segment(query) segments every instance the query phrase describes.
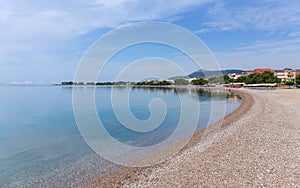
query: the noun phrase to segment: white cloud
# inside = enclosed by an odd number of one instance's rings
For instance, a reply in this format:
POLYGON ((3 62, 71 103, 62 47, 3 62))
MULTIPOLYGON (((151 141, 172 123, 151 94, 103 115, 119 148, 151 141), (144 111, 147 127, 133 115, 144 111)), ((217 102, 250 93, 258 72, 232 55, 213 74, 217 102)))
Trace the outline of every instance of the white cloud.
MULTIPOLYGON (((114 28, 127 23, 146 20, 176 20, 186 15, 182 13, 190 12, 201 6, 210 2, 208 12, 201 13, 202 18, 202 28, 196 32, 205 33, 215 31, 229 31, 253 29, 270 33, 269 38, 274 38, 278 31, 284 35, 292 38, 279 41, 271 40, 252 43, 241 46, 231 53, 220 55, 227 61, 240 60, 251 65, 250 60, 259 61, 258 57, 262 58, 261 62, 268 60, 257 52, 266 52, 269 57, 276 58, 280 52, 285 51, 291 53, 291 57, 299 59, 295 51, 299 50, 299 44, 300 12, 300 4, 297 0, 283 1, 250 1, 246 3, 242 1, 208 0, 178 0, 174 1, 162 0, 145 1, 139 0, 68 0, 64 1, 54 0, 45 1, 35 0, 0 0, 0 63, 1 67, 0 74, 0 80, 4 79, 3 75, 10 76, 9 71, 20 71, 13 76, 23 73, 25 67, 29 67, 27 71, 28 75, 40 71, 41 76, 46 75, 41 72, 43 66, 53 70, 59 70, 62 75, 69 69, 74 70, 77 63, 74 53, 79 57, 83 53, 87 38, 92 36, 84 35, 103 28, 114 28), (37 63, 40 69, 33 68, 37 63)), ((201 23, 193 23, 192 27, 201 23)), ((297 61, 290 58, 291 62, 297 61)), ((47 72, 50 78, 51 72, 47 72)))
POLYGON ((23 0, 2 0, 0 3, 0 47, 2 48, 10 43, 23 43, 35 45, 35 43, 45 43, 55 40, 67 40, 89 32, 103 28, 113 28, 134 21, 150 20, 173 19, 183 12, 187 10, 191 7, 203 4, 210 0, 195 0, 163 1, 157 0, 153 1, 129 0, 94 0, 90 1, 82 0, 53 1, 23 0))
POLYGON ((39 72, 33 65, 36 64, 44 63, 45 67, 53 66, 57 69, 68 69, 68 67, 63 67, 63 63, 70 65, 70 60, 74 60, 72 69, 77 66, 80 56, 77 61, 73 59, 74 53, 79 54, 78 50, 85 51, 82 45, 81 36, 102 28, 114 28, 120 25, 136 21, 150 20, 175 19, 179 15, 194 6, 201 6, 210 0, 192 0, 166 1, 156 0, 152 1, 132 0, 68 0, 64 1, 54 0, 47 1, 33 0, 1 0, 0 3, 0 64, 2 68, 0 71, 0 79, 15 79, 13 78, 4 78, 4 75, 10 75, 3 72, 8 69, 12 70, 11 67, 17 70, 16 65, 23 65, 18 68, 28 72, 39 72), (70 58, 65 58, 67 53, 70 58), (24 67, 28 67, 26 71, 24 67))
POLYGON ((200 33, 204 33, 216 31, 236 31, 238 40, 240 32, 247 31, 253 31, 252 41, 233 49, 226 49, 231 52, 215 53, 216 57, 222 66, 226 68, 238 68, 251 69, 257 67, 261 67, 284 68, 285 65, 290 66, 295 68, 299 68, 300 50, 300 40, 299 36, 300 22, 300 4, 298 0, 284 1, 271 0, 259 1, 250 1, 246 3, 239 1, 234 1, 236 2, 220 0, 215 2, 214 6, 208 11, 206 16, 207 20, 202 23, 202 28, 196 32, 200 33), (256 41, 259 35, 264 33, 269 33, 263 37, 260 37, 260 41, 256 41))
POLYGON ((107 1, 109 0, 77 1, 67 0, 69 1, 59 1, 59 3, 55 3, 55 1, 49 1, 45 2, 39 1, 20 1, 16 2, 12 1, 3 1, 1 6, 0 23, 1 28, 5 28, 11 32, 21 33, 23 37, 25 32, 28 35, 45 34, 59 36, 82 34, 90 31, 94 29, 106 27, 112 28, 125 23, 133 21, 163 19, 165 19, 171 16, 175 16, 192 6, 200 5, 208 1, 207 0, 171 1, 161 1, 157 0, 153 1, 121 0, 107 1))
POLYGON ((291 27, 298 27, 299 29, 300 23, 300 5, 299 1, 295 0, 287 1, 278 1, 275 0, 271 1, 251 1, 247 3, 237 1, 233 2, 227 1, 217 1, 213 7, 208 11, 207 15, 208 21, 204 22, 203 25, 213 30, 222 31, 240 30, 251 29, 256 29, 266 31, 271 31, 284 30, 291 27))
POLYGON ((300 37, 300 32, 292 32, 287 35, 290 37, 300 37))
POLYGON ((282 52, 288 52, 300 50, 300 38, 291 38, 287 39, 277 40, 259 41, 249 44, 245 44, 242 46, 235 49, 237 51, 276 51, 280 50, 282 52))
POLYGON ((222 66, 228 68, 235 68, 252 69, 256 67, 266 67, 282 69, 285 65, 294 68, 300 68, 299 63, 300 55, 299 50, 300 52, 300 38, 292 38, 290 39, 275 40, 261 41, 255 42, 248 44, 243 44, 242 46, 235 49, 231 52, 225 53, 215 53, 216 57, 222 66))
POLYGON ((282 69, 286 67, 286 66, 294 68, 300 68, 299 64, 300 54, 297 52, 284 53, 280 53, 272 51, 260 53, 256 53, 252 51, 244 51, 242 52, 220 53, 215 54, 218 61, 223 68, 235 68, 247 70, 262 67, 262 68, 267 67, 275 69, 282 69))

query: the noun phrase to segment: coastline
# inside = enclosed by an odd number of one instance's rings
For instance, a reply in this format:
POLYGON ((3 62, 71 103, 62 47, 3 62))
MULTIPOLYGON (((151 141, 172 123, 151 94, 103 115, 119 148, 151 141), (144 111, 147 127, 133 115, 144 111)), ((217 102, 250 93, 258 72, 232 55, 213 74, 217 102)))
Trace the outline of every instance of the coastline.
MULTIPOLYGON (((230 89, 233 93, 233 94, 238 96, 242 98, 242 104, 235 110, 231 113, 226 116, 221 120, 210 125, 206 128, 201 129, 194 133, 194 134, 189 141, 183 148, 180 152, 171 157, 172 158, 180 155, 186 151, 194 147, 201 142, 211 139, 210 137, 219 131, 227 128, 231 124, 236 121, 251 108, 254 102, 252 96, 245 92, 238 90, 234 90, 230 89)), ((90 182, 81 187, 121 187, 135 182, 139 176, 143 176, 147 177, 154 169, 161 168, 168 163, 170 158, 165 161, 161 163, 146 167, 122 167, 104 176, 90 182)), ((156 151, 151 155, 141 160, 151 160, 157 156, 159 156, 160 152, 166 152, 166 148, 156 151)), ((176 147, 180 142, 172 144, 168 148, 176 147)), ((224 90, 229 90, 227 89, 221 88, 224 90)), ((205 145, 204 148, 202 147, 205 151, 205 145)), ((222 89, 218 88, 216 89, 222 89)))
MULTIPOLYGON (((239 91, 245 92, 253 96, 254 102, 252 107, 248 110, 234 122, 220 131, 214 143, 202 153, 200 143, 190 148, 171 158, 159 167, 154 167, 143 175, 135 176, 133 181, 129 182, 123 181, 121 187, 229 187, 299 187, 300 183, 300 152, 299 148, 300 138, 300 116, 299 112, 300 100, 300 89, 256 90, 239 89, 239 91)), ((108 187, 114 187, 113 184, 108 187)))

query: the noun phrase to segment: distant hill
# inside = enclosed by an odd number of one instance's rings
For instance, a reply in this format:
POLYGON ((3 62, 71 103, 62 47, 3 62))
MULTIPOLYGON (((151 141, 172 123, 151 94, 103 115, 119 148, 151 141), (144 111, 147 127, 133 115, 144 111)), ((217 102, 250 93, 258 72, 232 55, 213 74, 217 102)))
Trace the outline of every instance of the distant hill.
POLYGON ((171 79, 173 80, 181 78, 199 78, 210 77, 214 77, 218 76, 225 75, 232 73, 236 73, 241 74, 246 71, 242 70, 236 69, 230 69, 218 71, 213 71, 201 70, 201 69, 199 70, 194 72, 188 75, 184 76, 178 76, 170 78, 171 79))

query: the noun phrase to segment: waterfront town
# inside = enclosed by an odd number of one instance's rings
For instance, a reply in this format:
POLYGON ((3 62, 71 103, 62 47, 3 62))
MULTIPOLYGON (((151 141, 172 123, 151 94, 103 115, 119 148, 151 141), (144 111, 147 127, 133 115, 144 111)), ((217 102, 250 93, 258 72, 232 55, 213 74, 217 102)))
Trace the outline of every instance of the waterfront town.
POLYGON ((300 75, 300 71, 298 70, 294 70, 291 68, 286 68, 282 70, 273 70, 269 68, 257 68, 257 69, 246 71, 241 74, 236 73, 232 73, 228 74, 229 78, 234 79, 238 79, 239 77, 255 73, 259 73, 270 72, 274 74, 274 76, 278 78, 283 83, 291 81, 294 81, 297 75, 300 75))
POLYGON ((57 85, 120 85, 125 85, 142 86, 140 87, 149 86, 171 86, 175 85, 180 86, 187 85, 210 86, 240 87, 277 87, 294 88, 299 87, 300 83, 300 70, 296 69, 289 68, 285 68, 281 70, 274 70, 270 68, 258 68, 246 71, 240 70, 234 70, 212 71, 204 71, 200 70, 195 72, 190 75, 182 77, 176 77, 164 80, 144 80, 136 82, 119 81, 115 82, 75 82, 71 81, 63 82, 57 85))

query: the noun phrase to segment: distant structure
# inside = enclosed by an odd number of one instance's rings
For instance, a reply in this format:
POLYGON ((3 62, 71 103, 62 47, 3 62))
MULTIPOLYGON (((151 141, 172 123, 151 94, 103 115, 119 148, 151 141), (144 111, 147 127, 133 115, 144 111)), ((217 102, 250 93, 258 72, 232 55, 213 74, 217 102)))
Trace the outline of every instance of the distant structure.
POLYGON ((260 73, 269 72, 273 73, 274 71, 272 69, 268 68, 256 68, 258 69, 250 70, 247 71, 243 74, 247 75, 255 73, 260 73))
POLYGON ((253 70, 255 71, 253 72, 258 73, 271 72, 275 72, 269 68, 258 68, 253 70))
POLYGON ((185 79, 188 80, 189 83, 193 82, 191 81, 198 79, 194 77, 192 78, 185 79))
POLYGON ((274 75, 278 78, 281 79, 282 82, 292 81, 295 77, 295 75, 292 69, 290 68, 286 68, 283 70, 275 70, 275 71, 274 75))
POLYGON ((233 73, 229 73, 228 76, 230 79, 234 79, 234 80, 239 78, 239 77, 243 76, 243 74, 233 73))
POLYGON ((255 73, 259 73, 270 72, 275 74, 273 75, 280 79, 282 83, 289 82, 287 81, 292 81, 297 77, 295 76, 300 74, 300 71, 297 71, 290 68, 286 68, 282 70, 273 70, 269 68, 258 68, 256 69, 247 71, 242 74, 228 74, 229 78, 236 79, 241 76, 246 75, 252 74, 255 73))

